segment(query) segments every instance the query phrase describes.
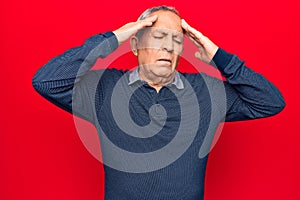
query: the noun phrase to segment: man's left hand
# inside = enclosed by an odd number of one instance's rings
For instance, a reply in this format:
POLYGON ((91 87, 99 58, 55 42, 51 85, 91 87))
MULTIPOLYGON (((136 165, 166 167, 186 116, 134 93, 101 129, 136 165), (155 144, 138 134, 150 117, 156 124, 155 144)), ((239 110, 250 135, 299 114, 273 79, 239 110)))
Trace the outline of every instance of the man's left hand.
POLYGON ((208 63, 211 62, 219 47, 215 44, 208 38, 205 36, 199 31, 192 27, 183 19, 182 19, 181 23, 182 27, 186 32, 186 33, 196 46, 197 46, 199 50, 200 51, 195 53, 195 57, 199 59, 204 62, 208 63))

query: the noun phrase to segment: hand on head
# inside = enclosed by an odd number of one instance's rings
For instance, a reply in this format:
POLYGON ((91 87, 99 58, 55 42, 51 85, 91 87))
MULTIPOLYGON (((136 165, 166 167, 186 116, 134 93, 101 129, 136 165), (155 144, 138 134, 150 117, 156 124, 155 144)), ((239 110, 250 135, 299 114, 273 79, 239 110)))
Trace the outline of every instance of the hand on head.
POLYGON ((186 34, 197 47, 198 47, 199 51, 195 53, 195 57, 196 57, 202 61, 208 63, 212 60, 214 56, 218 49, 218 46, 211 41, 210 39, 205 36, 199 31, 192 27, 183 19, 181 20, 182 26, 182 27, 186 32, 186 34))
MULTIPOLYGON (((191 26, 183 19, 181 19, 181 26, 186 32, 186 34, 194 44, 198 47, 199 51, 198 50, 195 54, 196 58, 197 58, 204 62, 209 63, 213 58, 219 47, 215 44, 208 38, 202 34, 202 33, 191 26)), ((140 30, 146 27, 152 27, 155 22, 157 21, 158 17, 158 15, 151 15, 142 20, 138 20, 135 22, 131 22, 126 24, 120 28, 114 31, 113 31, 116 36, 118 40, 119 46, 140 30)))
POLYGON ((157 15, 152 15, 154 16, 150 16, 142 20, 138 20, 135 22, 131 22, 126 24, 113 32, 116 36, 118 40, 119 45, 121 45, 123 43, 133 35, 138 32, 141 28, 152 26, 155 21, 156 21, 158 17, 157 15))

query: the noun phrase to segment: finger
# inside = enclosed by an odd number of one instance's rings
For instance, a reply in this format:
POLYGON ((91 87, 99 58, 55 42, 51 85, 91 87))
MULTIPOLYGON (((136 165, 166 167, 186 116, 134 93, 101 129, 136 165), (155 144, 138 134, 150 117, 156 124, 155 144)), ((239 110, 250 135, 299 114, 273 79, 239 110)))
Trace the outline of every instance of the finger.
POLYGON ((148 17, 142 20, 138 20, 137 22, 139 27, 139 29, 147 26, 152 26, 155 21, 156 21, 158 17, 157 15, 153 15, 153 16, 148 17))
POLYGON ((159 15, 152 15, 154 16, 150 16, 142 20, 143 21, 149 21, 153 22, 157 20, 158 16, 159 15))
POLYGON ((192 27, 183 19, 181 21, 182 25, 182 29, 183 28, 187 31, 188 35, 192 36, 193 38, 197 40, 197 37, 200 42, 204 36, 201 32, 192 27))
POLYGON ((203 34, 199 31, 192 27, 189 27, 188 29, 190 34, 194 36, 195 37, 199 38, 199 39, 203 38, 203 34))
POLYGON ((201 50, 205 49, 204 48, 204 47, 200 40, 198 40, 200 39, 196 37, 192 37, 192 36, 188 34, 188 38, 201 50))
POLYGON ((194 44, 198 46, 199 45, 197 41, 195 40, 198 40, 196 34, 195 36, 195 31, 192 31, 192 27, 183 19, 182 20, 182 27, 186 32, 186 33, 189 38, 194 44))
POLYGON ((181 21, 182 28, 184 28, 188 33, 192 33, 195 34, 195 29, 188 24, 183 18, 181 21))
POLYGON ((183 19, 181 19, 181 25, 183 29, 187 31, 187 22, 183 19))
POLYGON ((188 36, 188 37, 199 49, 201 45, 200 45, 198 41, 195 40, 195 38, 189 35, 188 36))
POLYGON ((136 21, 142 23, 149 23, 147 24, 151 23, 151 24, 155 22, 157 20, 158 16, 156 15, 152 15, 154 16, 150 16, 144 19, 136 21))
POLYGON ((186 30, 188 33, 189 31, 189 27, 192 27, 184 20, 186 19, 181 19, 181 24, 182 28, 186 30))

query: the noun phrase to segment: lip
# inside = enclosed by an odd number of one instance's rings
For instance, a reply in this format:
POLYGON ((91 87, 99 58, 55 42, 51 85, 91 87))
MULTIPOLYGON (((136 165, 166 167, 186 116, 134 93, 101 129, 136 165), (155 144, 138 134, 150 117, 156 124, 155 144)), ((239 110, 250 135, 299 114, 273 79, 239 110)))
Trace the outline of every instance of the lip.
POLYGON ((161 58, 156 61, 161 62, 167 64, 172 64, 172 60, 168 58, 161 58))

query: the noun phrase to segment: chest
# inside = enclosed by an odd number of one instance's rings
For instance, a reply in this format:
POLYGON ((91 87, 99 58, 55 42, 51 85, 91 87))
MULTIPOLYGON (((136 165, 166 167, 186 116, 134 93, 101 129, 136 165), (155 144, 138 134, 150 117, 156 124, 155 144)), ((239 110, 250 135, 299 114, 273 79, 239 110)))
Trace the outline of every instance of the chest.
POLYGON ((121 148, 126 150, 140 153, 153 151, 161 148, 171 142, 179 132, 183 132, 188 136, 203 139, 210 122, 210 100, 209 95, 204 89, 202 93, 197 93, 193 90, 176 90, 164 87, 157 93, 153 88, 141 86, 133 90, 129 87, 123 87, 110 92, 106 94, 100 108, 97 109, 97 118, 102 131, 108 138, 108 139, 121 148))

